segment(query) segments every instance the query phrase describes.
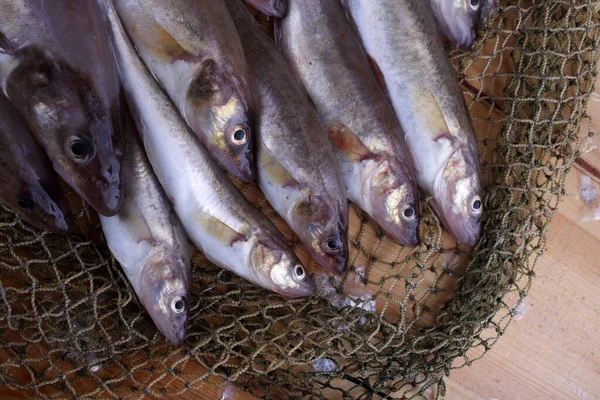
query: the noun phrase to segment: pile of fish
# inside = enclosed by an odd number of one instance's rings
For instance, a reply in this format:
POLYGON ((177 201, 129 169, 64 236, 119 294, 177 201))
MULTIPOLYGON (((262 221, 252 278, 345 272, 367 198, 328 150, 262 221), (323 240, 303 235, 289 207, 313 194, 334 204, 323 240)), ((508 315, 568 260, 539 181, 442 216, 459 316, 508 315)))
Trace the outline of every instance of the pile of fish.
POLYGON ((419 241, 419 196, 425 197, 446 229, 462 244, 473 247, 479 237, 483 205, 477 144, 468 111, 437 29, 462 48, 472 45, 479 23, 485 23, 493 9, 493 0, 340 0, 247 0, 251 5, 276 20, 275 42, 263 32, 241 0, 3 0, 0 5, 0 199, 35 227, 52 232, 68 232, 73 221, 59 177, 99 213, 107 243, 129 279, 139 299, 165 337, 177 346, 185 340, 191 275, 188 239, 216 265, 289 298, 313 295, 316 286, 282 235, 234 186, 226 174, 247 182, 257 181, 264 194, 315 259, 328 272, 343 274, 348 262, 348 199, 355 203, 401 244, 414 247, 419 241))

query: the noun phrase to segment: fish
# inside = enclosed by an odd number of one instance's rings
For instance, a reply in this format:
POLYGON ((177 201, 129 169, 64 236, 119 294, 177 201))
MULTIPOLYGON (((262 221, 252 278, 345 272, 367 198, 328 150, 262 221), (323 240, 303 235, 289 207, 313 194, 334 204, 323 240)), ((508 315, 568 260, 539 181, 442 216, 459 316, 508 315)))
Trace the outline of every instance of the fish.
POLYGON ((255 110, 255 129, 257 136, 257 169, 258 183, 269 202, 288 224, 315 260, 327 270, 341 275, 346 269, 348 260, 348 204, 343 180, 324 126, 306 91, 295 78, 273 40, 266 35, 255 22, 242 3, 237 0, 225 0, 240 35, 248 64, 248 73, 255 110))
POLYGON ((0 3, 0 87, 23 116, 36 140, 47 153, 55 170, 74 190, 100 214, 113 216, 119 209, 123 191, 121 169, 124 151, 123 142, 123 104, 119 81, 113 54, 108 42, 105 23, 96 1, 40 0, 7 0, 0 3))
POLYGON ((411 162, 400 124, 390 103, 371 70, 369 61, 339 2, 325 0, 289 0, 287 16, 277 26, 276 38, 292 70, 308 92, 326 126, 343 176, 348 198, 368 214, 399 243, 413 247, 418 244, 419 211, 418 206, 418 189, 411 175, 411 162))
POLYGON ((368 0, 344 0, 344 4, 362 41, 364 47, 381 78, 404 132, 404 139, 410 152, 416 182, 429 199, 429 203, 442 224, 459 243, 468 246, 475 245, 480 235, 483 209, 481 176, 479 162, 478 145, 470 116, 456 77, 426 4, 417 0, 384 0, 375 2, 368 0))
POLYGON ((107 10, 112 41, 127 100, 134 114, 135 122, 147 155, 155 173, 192 243, 215 265, 228 270, 257 285, 287 297, 311 296, 315 291, 314 283, 281 234, 269 220, 245 199, 214 161, 206 149, 199 144, 199 140, 189 128, 175 107, 144 65, 127 36, 111 1, 102 0, 107 10))
POLYGON ((173 101, 190 127, 219 164, 234 177, 246 182, 255 181, 254 136, 252 129, 252 105, 246 79, 246 66, 242 47, 235 27, 222 1, 205 0, 116 0, 115 5, 125 27, 139 54, 149 69, 173 101))
POLYGON ((490 19, 497 9, 497 0, 429 0, 430 6, 435 18, 439 31, 443 34, 453 43, 460 48, 467 49, 471 48, 477 37, 477 32, 480 26, 488 27, 487 26, 490 19))
POLYGON ((52 169, 50 160, 41 148, 35 141, 22 117, 6 97, 0 92, 0 200, 14 210, 24 220, 40 230, 55 233, 62 233, 68 231, 73 219, 66 198, 61 188, 57 177, 52 169))
POLYGON ((159 330, 172 345, 179 346, 184 342, 189 314, 189 306, 191 279, 191 264, 187 238, 183 226, 175 213, 150 164, 137 133, 133 121, 130 116, 125 123, 125 141, 128 150, 124 160, 123 169, 124 192, 122 206, 116 215, 109 217, 100 216, 101 225, 108 245, 115 258, 120 264, 139 300, 149 314, 159 330))
POLYGON ((287 9, 287 5, 286 0, 245 0, 245 2, 255 8, 259 11, 266 15, 278 18, 282 18, 285 16, 287 9))

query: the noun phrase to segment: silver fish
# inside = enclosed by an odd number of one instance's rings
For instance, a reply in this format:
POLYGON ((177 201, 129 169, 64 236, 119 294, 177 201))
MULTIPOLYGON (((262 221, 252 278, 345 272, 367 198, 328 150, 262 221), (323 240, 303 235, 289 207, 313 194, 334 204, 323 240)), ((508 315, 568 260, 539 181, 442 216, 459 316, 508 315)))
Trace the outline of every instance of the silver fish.
POLYGON ((36 139, 49 155, 55 169, 64 180, 101 214, 112 215, 118 211, 122 196, 121 167, 123 155, 122 138, 122 104, 118 76, 101 11, 96 1, 40 0, 5 0, 0 3, 0 86, 24 117, 36 139))
POLYGON ((432 11, 435 17, 438 28, 451 42, 461 48, 467 49, 471 47, 477 36, 477 32, 480 26, 486 27, 490 18, 497 8, 497 0, 429 0, 432 11))
POLYGON ((155 175, 144 151, 133 125, 133 121, 128 121, 126 134, 127 152, 123 167, 124 193, 122 206, 117 214, 111 217, 100 217, 103 231, 108 244, 114 256, 121 265, 141 303, 145 308, 161 333, 174 345, 178 346, 185 340, 188 317, 191 274, 191 265, 187 239, 183 227, 155 175))
POLYGON ((344 179, 349 199, 362 208, 389 233, 402 244, 415 246, 418 242, 418 190, 410 174, 409 152, 402 138, 403 133, 392 107, 371 71, 368 59, 339 2, 327 0, 289 0, 287 17, 281 21, 276 37, 280 38, 280 45, 293 70, 308 92, 328 129, 344 179))
POLYGON ((157 176, 192 242, 201 251, 215 264, 231 271, 253 283, 286 296, 293 297, 307 296, 314 293, 314 284, 282 236, 266 217, 250 204, 233 185, 192 133, 174 106, 146 69, 126 35, 110 0, 103 0, 108 9, 114 44, 123 84, 131 108, 135 111, 136 123, 150 161, 157 176))
POLYGON ((343 0, 362 38, 363 45, 380 70, 391 101, 405 133, 404 138, 411 153, 415 169, 415 178, 419 186, 432 198, 430 203, 444 226, 460 243, 470 246, 475 244, 480 234, 483 209, 478 147, 469 113, 453 70, 426 4, 419 0, 343 0))
POLYGON ((251 104, 245 78, 245 63, 242 48, 234 25, 222 0, 115 0, 115 6, 131 39, 148 68, 158 80, 196 135, 221 166, 235 177, 249 182, 255 179, 255 162, 253 156, 253 134, 251 130, 251 104))
POLYGON ((25 122, 19 113, 4 95, 0 93, 0 200, 17 212, 25 221, 42 230, 53 232, 68 231, 71 220, 71 216, 66 199, 53 170, 49 159, 33 138, 25 122))
POLYGON ((348 259, 347 233, 348 227, 348 207, 341 175, 325 130, 305 90, 290 71, 285 60, 274 43, 254 22, 252 17, 238 0, 226 0, 228 7, 239 31, 245 51, 254 104, 256 109, 257 158, 258 181, 263 192, 275 209, 295 232, 311 254, 323 267, 332 272, 341 273, 345 270, 348 259))
POLYGON ((259 11, 268 16, 271 16, 279 18, 283 18, 286 14, 287 8, 286 0, 244 0, 259 11))

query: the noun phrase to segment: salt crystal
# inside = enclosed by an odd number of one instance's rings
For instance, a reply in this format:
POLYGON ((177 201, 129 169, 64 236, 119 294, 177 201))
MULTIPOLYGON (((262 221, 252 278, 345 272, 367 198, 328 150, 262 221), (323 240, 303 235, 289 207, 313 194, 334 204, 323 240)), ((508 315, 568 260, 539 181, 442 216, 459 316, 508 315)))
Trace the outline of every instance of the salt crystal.
POLYGON ((514 306, 511 312, 515 321, 519 321, 519 320, 523 319, 529 310, 530 306, 528 301, 525 297, 522 301, 514 306))
POLYGON ((235 385, 234 385, 230 383, 226 383, 225 385, 220 386, 218 391, 219 399, 221 400, 234 399, 236 398, 235 393, 236 389, 235 385))
POLYGON ((337 366, 336 365, 333 360, 326 358, 322 358, 315 360, 313 363, 313 370, 317 372, 333 372, 338 370, 337 366))
POLYGON ((595 203, 598 198, 598 191, 594 185, 591 179, 586 175, 581 175, 580 182, 580 190, 582 197, 586 204, 591 205, 595 203))

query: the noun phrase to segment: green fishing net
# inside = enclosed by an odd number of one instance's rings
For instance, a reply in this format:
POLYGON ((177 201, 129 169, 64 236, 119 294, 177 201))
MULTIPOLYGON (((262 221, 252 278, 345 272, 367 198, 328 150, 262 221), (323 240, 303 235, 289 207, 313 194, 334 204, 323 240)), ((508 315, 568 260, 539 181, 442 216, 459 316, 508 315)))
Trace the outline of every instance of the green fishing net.
MULTIPOLYGON (((351 207, 351 271, 342 279, 320 273, 300 245, 295 245, 299 255, 313 271, 321 293, 313 298, 287 301, 210 264, 200 253, 194 253, 193 292, 188 338, 180 349, 166 344, 139 303, 117 262, 110 256, 95 215, 83 205, 78 219, 80 235, 58 236, 39 232, 22 223, 10 210, 0 205, 0 393, 38 398, 122 398, 146 396, 163 397, 200 389, 220 376, 256 396, 268 398, 397 398, 444 397, 444 376, 484 355, 505 332, 519 303, 528 295, 537 258, 543 254, 546 231, 564 193, 565 177, 579 153, 578 131, 589 124, 585 111, 595 80, 600 34, 600 2, 580 0, 506 0, 471 52, 448 49, 465 93, 479 139, 486 190, 484 230, 480 242, 472 251, 460 246, 444 233, 424 198, 420 246, 412 250, 396 245, 357 207, 351 207)), ((298 243, 255 186, 238 184, 239 189, 271 219, 294 243, 298 243)))

